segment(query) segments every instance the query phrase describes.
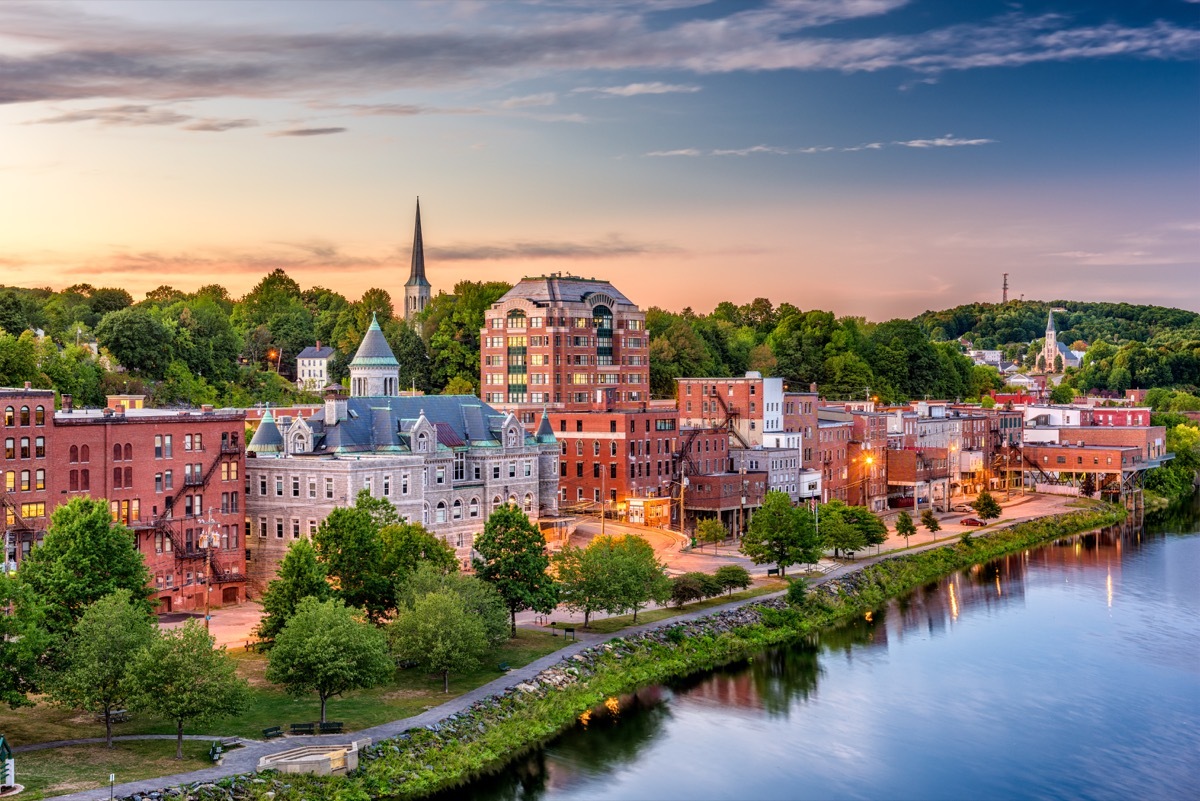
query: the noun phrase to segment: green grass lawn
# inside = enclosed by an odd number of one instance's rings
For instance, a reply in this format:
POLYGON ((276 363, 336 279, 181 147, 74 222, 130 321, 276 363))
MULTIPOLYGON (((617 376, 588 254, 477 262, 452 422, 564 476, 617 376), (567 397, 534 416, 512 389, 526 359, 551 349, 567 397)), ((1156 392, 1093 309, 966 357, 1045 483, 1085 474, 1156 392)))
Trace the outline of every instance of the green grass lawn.
POLYGON ((644 611, 639 613, 635 625, 632 615, 624 615, 593 621, 588 628, 578 627, 581 632, 609 634, 614 633, 628 627, 668 619, 684 613, 707 609, 731 602, 755 597, 786 589, 788 583, 780 581, 773 581, 730 595, 725 595, 689 604, 681 608, 671 607, 644 611))
MULTIPOLYGON (((501 663, 518 668, 566 645, 564 639, 546 632, 518 630, 518 636, 489 653, 480 669, 469 674, 451 675, 449 694, 443 693, 441 677, 421 674, 414 670, 398 670, 393 683, 372 689, 356 691, 328 701, 327 719, 344 723, 347 730, 356 730, 414 715, 503 675, 497 666, 501 663)), ((261 738, 262 729, 274 726, 288 727, 292 722, 312 722, 319 719, 319 702, 315 695, 295 700, 264 679, 267 656, 238 650, 229 652, 238 663, 239 674, 251 682, 252 704, 244 714, 185 727, 185 733, 261 738)), ((12 745, 103 736, 103 725, 87 715, 41 703, 34 707, 12 711, 5 709, 0 730, 12 745)), ((127 723, 114 724, 114 735, 143 734, 175 734, 174 723, 136 712, 127 723)))
POLYGON ((132 781, 199 769, 212 764, 208 757, 209 741, 184 741, 184 760, 175 760, 176 741, 153 740, 115 743, 111 750, 102 745, 73 746, 16 754, 17 781, 26 788, 21 798, 57 795, 107 786, 109 773, 113 773, 117 783, 132 781))

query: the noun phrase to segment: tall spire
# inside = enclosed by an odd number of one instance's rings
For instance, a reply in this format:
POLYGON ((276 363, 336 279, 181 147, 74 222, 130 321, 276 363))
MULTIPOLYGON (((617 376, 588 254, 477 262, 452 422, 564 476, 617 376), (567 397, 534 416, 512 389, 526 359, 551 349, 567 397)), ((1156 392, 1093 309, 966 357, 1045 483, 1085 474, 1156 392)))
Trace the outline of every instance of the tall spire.
POLYGON ((1053 316, 1053 310, 1050 310, 1048 317, 1048 321, 1046 331, 1047 334, 1055 333, 1055 326, 1053 316))
POLYGON ((425 269, 423 249, 423 242, 419 200, 418 196, 416 207, 415 229, 413 244, 410 277, 404 286, 409 287, 421 286, 426 287, 430 286, 425 274, 425 269))

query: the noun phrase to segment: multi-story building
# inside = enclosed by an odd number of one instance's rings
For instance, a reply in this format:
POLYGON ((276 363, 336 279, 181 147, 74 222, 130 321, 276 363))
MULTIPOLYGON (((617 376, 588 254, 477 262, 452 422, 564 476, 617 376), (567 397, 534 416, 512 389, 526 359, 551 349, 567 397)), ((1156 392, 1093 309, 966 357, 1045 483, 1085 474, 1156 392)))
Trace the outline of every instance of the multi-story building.
POLYGON ((161 611, 196 610, 245 600, 245 565, 243 490, 245 458, 241 440, 245 429, 245 412, 229 409, 168 410, 143 408, 140 397, 113 396, 105 409, 75 409, 70 395, 63 395, 61 409, 53 415, 54 437, 48 438, 50 461, 55 467, 48 487, 55 506, 77 496, 107 500, 113 519, 130 527, 152 575, 161 611))
POLYGON ((296 384, 299 389, 312 392, 320 391, 330 383, 330 375, 329 366, 336 350, 328 345, 323 346, 319 339, 314 345, 304 348, 297 357, 296 370, 296 384))
POLYGON ((5 516, 3 568, 7 571, 15 569, 17 564, 43 536, 49 523, 49 515, 58 501, 58 495, 51 486, 47 476, 53 472, 48 465, 53 463, 50 455, 55 433, 53 422, 55 395, 52 390, 32 389, 28 381, 23 388, 0 388, 0 406, 3 410, 3 423, 5 444, 3 466, 5 481, 2 498, 5 516))
POLYGON ((499 412, 472 396, 399 396, 398 365, 377 324, 373 322, 350 365, 351 394, 329 389, 323 408, 307 417, 279 418, 265 414, 248 448, 246 509, 250 527, 248 568, 253 586, 260 587, 273 577, 290 541, 311 536, 333 508, 352 505, 361 490, 390 501, 404 520, 421 523, 451 546, 466 565, 475 540, 491 510, 513 503, 535 521, 558 510, 559 446, 548 418, 544 417, 535 433, 528 433, 514 414, 499 412))
POLYGON ((759 372, 749 371, 742 377, 712 378, 676 378, 680 425, 685 428, 725 426, 742 447, 762 447, 765 432, 784 432, 784 385, 782 377, 763 377, 759 372))
POLYGON ((523 422, 532 427, 543 407, 562 412, 590 411, 598 401, 603 409, 641 409, 649 400, 648 340, 644 313, 609 282, 555 273, 546 276, 526 277, 490 307, 481 333, 481 394, 484 401, 498 409, 515 412, 523 422))
POLYGON ((839 419, 841 410, 827 410, 822 408, 817 411, 818 420, 815 449, 816 468, 821 472, 821 503, 836 499, 847 503, 850 474, 849 464, 851 445, 854 433, 852 419, 839 419))

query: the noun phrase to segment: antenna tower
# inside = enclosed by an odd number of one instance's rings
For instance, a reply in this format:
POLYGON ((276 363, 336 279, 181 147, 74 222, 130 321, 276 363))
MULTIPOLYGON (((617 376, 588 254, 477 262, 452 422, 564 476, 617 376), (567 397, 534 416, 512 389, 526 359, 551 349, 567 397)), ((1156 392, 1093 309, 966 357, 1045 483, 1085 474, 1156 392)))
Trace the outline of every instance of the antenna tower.
POLYGON ((1003 273, 1003 286, 1002 303, 1006 304, 1008 301, 1008 273, 1003 273))

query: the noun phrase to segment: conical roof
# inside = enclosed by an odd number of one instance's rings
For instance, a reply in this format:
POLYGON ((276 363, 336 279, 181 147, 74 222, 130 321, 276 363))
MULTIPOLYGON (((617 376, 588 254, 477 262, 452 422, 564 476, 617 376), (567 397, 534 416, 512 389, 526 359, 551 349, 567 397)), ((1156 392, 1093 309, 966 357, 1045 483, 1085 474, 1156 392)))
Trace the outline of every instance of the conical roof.
POLYGON ((423 241, 420 214, 419 197, 416 206, 416 217, 410 276, 405 286, 422 286, 429 287, 430 285, 425 275, 425 270, 423 250, 423 241))
POLYGON ((248 451, 261 454, 280 453, 284 450, 283 438, 276 424, 272 411, 268 408, 265 413, 247 448, 248 451))
POLYGON ((547 413, 544 408, 542 417, 535 435, 536 440, 538 444, 552 444, 556 443, 556 438, 547 413))
POLYGON ((1053 310, 1050 310, 1048 317, 1048 321, 1046 331, 1047 334, 1055 332, 1055 326, 1053 316, 1053 310))
POLYGON ((352 367, 377 367, 381 366, 394 367, 400 366, 385 338, 374 314, 372 322, 349 366, 352 367))

